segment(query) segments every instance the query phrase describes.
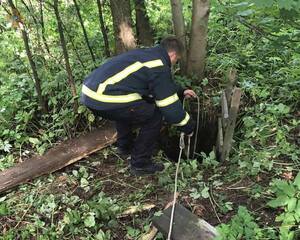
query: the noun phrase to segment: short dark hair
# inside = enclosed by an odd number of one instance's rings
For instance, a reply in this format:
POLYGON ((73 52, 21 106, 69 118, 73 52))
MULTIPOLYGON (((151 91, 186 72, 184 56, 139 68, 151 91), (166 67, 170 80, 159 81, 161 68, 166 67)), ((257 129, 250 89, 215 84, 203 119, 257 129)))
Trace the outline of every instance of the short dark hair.
POLYGON ((164 48, 164 49, 168 51, 166 52, 175 51, 178 56, 182 56, 184 51, 184 47, 182 42, 177 37, 173 36, 169 36, 165 38, 160 42, 160 46, 164 48))

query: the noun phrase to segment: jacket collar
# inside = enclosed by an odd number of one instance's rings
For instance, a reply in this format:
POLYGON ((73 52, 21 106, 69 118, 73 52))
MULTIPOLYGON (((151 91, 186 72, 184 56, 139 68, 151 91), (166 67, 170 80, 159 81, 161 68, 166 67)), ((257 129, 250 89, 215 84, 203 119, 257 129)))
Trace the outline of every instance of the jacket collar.
POLYGON ((159 45, 155 47, 159 52, 162 56, 165 61, 169 67, 171 67, 171 63, 170 58, 167 51, 162 47, 159 45))

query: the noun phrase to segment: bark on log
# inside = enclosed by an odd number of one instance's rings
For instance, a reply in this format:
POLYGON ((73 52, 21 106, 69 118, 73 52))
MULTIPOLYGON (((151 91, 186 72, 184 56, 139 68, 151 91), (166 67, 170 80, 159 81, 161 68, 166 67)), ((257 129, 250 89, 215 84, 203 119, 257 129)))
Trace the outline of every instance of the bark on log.
MULTIPOLYGON (((204 220, 199 218, 181 205, 176 203, 175 209, 173 226, 171 239, 176 240, 183 240, 181 239, 190 240, 210 240, 214 239, 219 235, 215 228, 204 220)), ((162 215, 153 219, 153 223, 161 233, 165 236, 167 236, 169 231, 170 219, 171 211, 172 207, 170 207, 164 211, 162 215)))
POLYGON ((35 156, 9 169, 0 172, 0 193, 33 179, 44 174, 48 174, 63 168, 99 150, 100 150, 114 142, 116 138, 115 130, 112 124, 108 123, 103 127, 76 139, 69 140, 51 149, 43 156, 35 156))

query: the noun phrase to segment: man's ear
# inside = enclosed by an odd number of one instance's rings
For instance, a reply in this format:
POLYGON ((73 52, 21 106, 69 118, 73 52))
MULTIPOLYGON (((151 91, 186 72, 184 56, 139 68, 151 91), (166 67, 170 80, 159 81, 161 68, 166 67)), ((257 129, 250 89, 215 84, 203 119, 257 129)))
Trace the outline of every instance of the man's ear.
POLYGON ((171 63, 174 64, 176 62, 177 58, 177 53, 175 51, 172 51, 168 52, 168 54, 170 58, 171 63))
POLYGON ((175 51, 170 51, 169 54, 170 58, 174 58, 178 56, 177 55, 175 51))

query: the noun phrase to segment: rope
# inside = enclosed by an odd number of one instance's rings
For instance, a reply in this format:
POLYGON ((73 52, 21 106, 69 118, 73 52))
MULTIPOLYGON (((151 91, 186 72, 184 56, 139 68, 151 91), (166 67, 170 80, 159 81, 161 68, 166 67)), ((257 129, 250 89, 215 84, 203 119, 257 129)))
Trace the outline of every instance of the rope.
MULTIPOLYGON (((175 208, 175 207, 177 196, 178 176, 179 168, 182 154, 183 150, 185 147, 184 137, 184 133, 181 133, 180 136, 179 146, 180 150, 177 163, 175 175, 174 191, 172 207, 170 221, 168 236, 167 240, 171 240, 171 235, 172 231, 175 208)), ((192 158, 194 155, 196 149, 198 130, 199 132, 199 119, 200 113, 199 115, 200 109, 200 103, 198 95, 197 98, 197 102, 198 106, 197 113, 197 119, 196 132, 194 146, 192 158)), ((188 160, 189 159, 190 151, 190 147, 191 137, 193 136, 188 136, 187 156, 188 160)), ((184 108, 185 99, 184 97, 183 106, 184 108)))
POLYGON ((184 133, 181 133, 180 138, 180 142, 179 144, 180 150, 177 164, 175 176, 174 193, 172 207, 171 216, 170 220, 169 231, 167 240, 171 240, 171 236, 173 224, 174 213, 175 211, 175 206, 177 195, 177 188, 178 174, 180 163, 182 152, 185 147, 184 138, 184 133))
POLYGON ((198 96, 196 96, 197 100, 197 118, 196 127, 196 131, 194 143, 192 158, 194 158, 194 156, 196 149, 198 137, 199 127, 200 111, 200 100, 198 96))

